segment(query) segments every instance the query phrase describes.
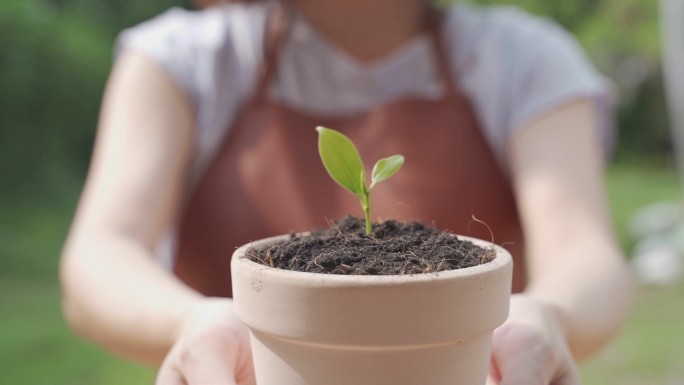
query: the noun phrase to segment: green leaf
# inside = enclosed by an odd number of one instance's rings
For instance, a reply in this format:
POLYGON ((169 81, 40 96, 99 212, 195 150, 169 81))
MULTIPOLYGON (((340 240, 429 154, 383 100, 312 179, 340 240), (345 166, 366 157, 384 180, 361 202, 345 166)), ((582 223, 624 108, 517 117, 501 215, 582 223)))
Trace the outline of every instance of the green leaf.
POLYGON ((325 168, 331 177, 340 185, 354 194, 359 196, 363 195, 365 187, 365 182, 363 176, 363 164, 357 149, 350 139, 344 135, 336 131, 319 126, 316 129, 319 135, 318 146, 321 159, 325 168))
POLYGON ((376 163, 373 169, 372 174, 372 179, 371 183, 370 188, 371 189, 378 183, 389 178, 395 174, 402 167, 404 163, 404 157, 401 155, 394 155, 389 157, 381 159, 376 163))
POLYGON ((365 174, 365 170, 362 169, 361 171, 360 178, 360 184, 362 188, 362 194, 365 195, 369 194, 369 190, 366 186, 365 174))

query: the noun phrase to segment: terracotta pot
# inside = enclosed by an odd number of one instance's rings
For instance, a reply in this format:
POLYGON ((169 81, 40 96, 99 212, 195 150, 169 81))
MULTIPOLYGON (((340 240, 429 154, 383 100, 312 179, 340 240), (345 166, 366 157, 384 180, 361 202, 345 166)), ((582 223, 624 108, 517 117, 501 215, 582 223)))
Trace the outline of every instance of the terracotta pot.
POLYGON ((232 278, 235 309, 239 318, 251 328, 254 363, 258 385, 480 385, 485 383, 490 361, 492 331, 504 322, 508 314, 512 272, 512 259, 506 250, 483 241, 462 237, 484 247, 494 247, 497 255, 493 261, 476 267, 430 274, 387 276, 349 276, 294 272, 267 267, 244 258, 245 251, 251 247, 259 248, 289 237, 281 236, 250 243, 235 251, 232 261, 232 278))

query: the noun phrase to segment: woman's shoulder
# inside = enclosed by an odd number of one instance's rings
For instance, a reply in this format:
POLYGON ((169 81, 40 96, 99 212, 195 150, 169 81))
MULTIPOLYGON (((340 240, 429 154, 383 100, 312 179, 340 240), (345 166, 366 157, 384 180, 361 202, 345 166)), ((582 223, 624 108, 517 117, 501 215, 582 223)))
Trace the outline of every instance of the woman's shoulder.
POLYGON ((514 6, 498 5, 488 6, 468 4, 457 4, 448 8, 446 12, 446 25, 447 33, 454 39, 452 43, 464 53, 476 54, 479 52, 499 48, 503 49, 502 53, 512 52, 515 47, 521 51, 547 45, 562 46, 571 46, 574 50, 578 45, 574 37, 556 22, 548 18, 536 15, 514 6))
POLYGON ((227 5, 213 7, 203 10, 190 10, 178 7, 172 8, 150 19, 130 28, 124 30, 120 35, 120 39, 155 39, 159 42, 167 41, 182 42, 196 46, 209 46, 221 44, 223 40, 232 37, 231 33, 238 34, 243 38, 256 34, 265 19, 266 9, 263 4, 225 4, 227 5))
POLYGON ((250 73, 261 56, 261 46, 267 11, 266 5, 258 3, 252 4, 228 4, 209 8, 201 11, 178 8, 172 8, 147 21, 122 31, 116 40, 115 55, 127 50, 134 50, 145 55, 163 69, 186 91, 196 107, 204 105, 207 96, 216 94, 219 89, 232 89, 232 94, 238 95, 245 86, 240 82, 250 78, 250 73))
MULTIPOLYGON (((574 99, 587 98, 595 101, 597 106, 601 106, 602 119, 608 122, 613 98, 610 85, 595 68, 574 36, 553 20, 535 15, 511 6, 482 6, 466 4, 458 4, 448 9, 445 18, 444 33, 449 45, 453 70, 463 91, 470 96, 488 132, 503 153, 510 134, 540 116, 574 99)), ((610 124, 605 123, 602 135, 607 137, 610 124)))

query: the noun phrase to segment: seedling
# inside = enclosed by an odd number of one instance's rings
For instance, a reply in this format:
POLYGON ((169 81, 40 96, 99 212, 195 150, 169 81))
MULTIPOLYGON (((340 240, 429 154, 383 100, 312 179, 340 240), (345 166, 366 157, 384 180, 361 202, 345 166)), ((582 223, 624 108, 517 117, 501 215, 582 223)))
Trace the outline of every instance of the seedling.
POLYGON ((373 167, 371 183, 367 188, 363 163, 360 155, 356 147, 348 137, 334 130, 319 126, 316 129, 319 135, 318 145, 320 157, 325 168, 333 180, 359 198, 365 215, 365 230, 367 235, 371 235, 370 202, 370 192, 378 183, 393 176, 404 165, 404 157, 400 155, 395 155, 378 160, 373 167))

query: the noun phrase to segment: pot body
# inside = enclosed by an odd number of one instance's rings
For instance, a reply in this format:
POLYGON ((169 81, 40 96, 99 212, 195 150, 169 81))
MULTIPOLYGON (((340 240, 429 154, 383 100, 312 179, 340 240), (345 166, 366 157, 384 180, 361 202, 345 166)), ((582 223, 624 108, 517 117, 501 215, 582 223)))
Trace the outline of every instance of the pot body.
POLYGON ((507 251, 484 241, 461 237, 483 247, 495 248, 497 257, 489 263, 469 268, 436 273, 398 276, 348 276, 294 272, 267 267, 245 259, 243 254, 251 247, 259 248, 288 237, 282 236, 251 243, 236 250, 231 265, 235 309, 238 317, 250 327, 257 384, 263 385, 481 385, 485 383, 490 360, 492 331, 507 318, 511 288, 512 260, 507 251))

